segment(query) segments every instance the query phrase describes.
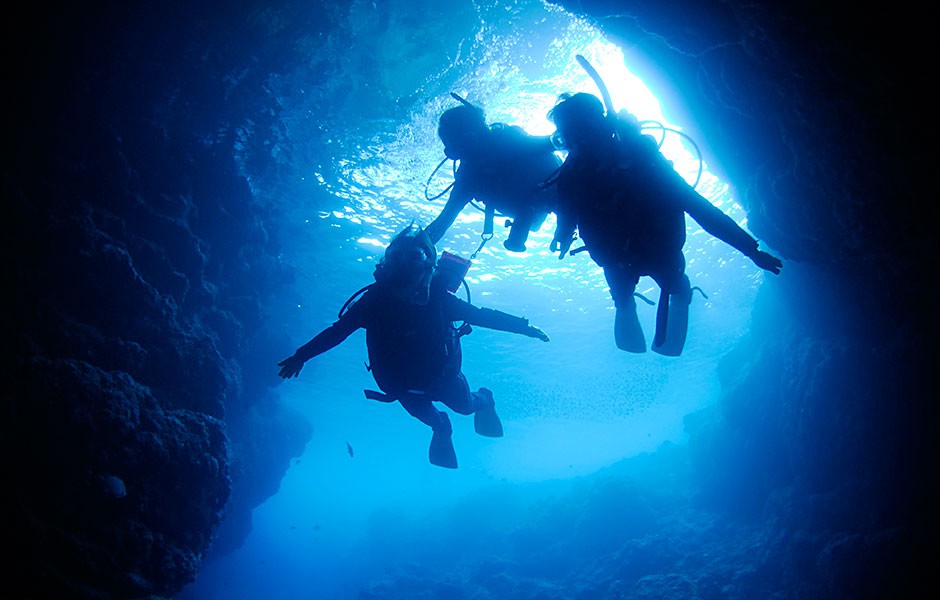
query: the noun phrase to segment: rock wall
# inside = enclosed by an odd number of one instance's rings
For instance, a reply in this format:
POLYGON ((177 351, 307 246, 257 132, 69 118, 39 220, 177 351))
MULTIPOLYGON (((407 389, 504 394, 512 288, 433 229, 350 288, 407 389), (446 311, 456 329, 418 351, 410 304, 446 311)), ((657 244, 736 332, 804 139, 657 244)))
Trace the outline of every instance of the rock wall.
POLYGON ((241 42, 267 35, 270 21, 241 26, 253 13, 244 8, 227 12, 172 3, 64 8, 25 16, 21 25, 6 23, 3 67, 10 81, 4 118, 2 258, 8 286, 1 319, 7 351, 0 378, 4 412, 2 431, 4 472, 11 485, 7 551, 8 585, 33 597, 82 598, 170 597, 192 580, 209 548, 237 545, 250 527, 250 510, 276 491, 292 457, 299 456, 312 433, 310 423, 282 408, 270 391, 278 380, 272 366, 287 343, 285 334, 267 330, 264 302, 291 278, 277 260, 276 234, 265 229, 272 215, 255 199, 235 156, 241 133, 235 125, 250 122, 262 130, 253 140, 263 146, 273 99, 269 96, 227 98, 238 74, 245 85, 268 72, 244 72, 255 58, 230 38, 238 30, 241 42))
POLYGON ((837 5, 716 1, 618 2, 561 0, 568 9, 582 13, 626 47, 637 47, 674 77, 673 82, 696 113, 695 120, 748 211, 748 228, 786 260, 783 275, 768 278, 757 304, 751 336, 723 361, 721 413, 690 420, 692 454, 698 459, 699 486, 713 508, 762 515, 766 556, 756 564, 804 565, 787 572, 810 597, 884 597, 924 576, 936 555, 930 540, 936 535, 937 445, 932 431, 937 421, 934 340, 938 325, 930 305, 937 254, 929 221, 922 219, 929 153, 923 137, 906 133, 900 125, 903 114, 928 114, 916 77, 900 66, 919 62, 928 42, 918 16, 901 11, 863 11, 837 5))

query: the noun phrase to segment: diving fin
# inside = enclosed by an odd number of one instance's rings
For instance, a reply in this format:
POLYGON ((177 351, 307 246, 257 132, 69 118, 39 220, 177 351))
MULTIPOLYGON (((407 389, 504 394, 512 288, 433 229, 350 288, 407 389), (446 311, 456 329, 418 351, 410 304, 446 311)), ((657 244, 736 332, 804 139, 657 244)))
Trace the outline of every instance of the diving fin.
POLYGON ((492 391, 486 388, 480 388, 478 392, 478 399, 482 399, 483 405, 474 412, 474 429, 478 435, 496 438, 504 436, 503 427, 495 409, 495 402, 493 396, 492 391))
POLYGON ((456 469, 458 466, 456 454, 452 440, 452 428, 449 419, 446 414, 441 414, 444 425, 434 429, 429 449, 429 459, 431 464, 445 468, 456 469))
MULTIPOLYGON (((691 301, 691 287, 687 276, 684 276, 684 281, 680 290, 668 295, 668 317, 665 323, 665 333, 658 331, 651 349, 658 354, 671 357, 677 357, 681 355, 687 337, 689 309, 691 301), (656 343, 662 340, 661 344, 656 343)), ((659 320, 656 326, 660 326, 659 320)))
POLYGON ((631 297, 630 299, 617 304, 615 316, 614 335, 617 348, 624 351, 634 353, 646 353, 646 342, 643 330, 638 318, 635 298, 631 297))

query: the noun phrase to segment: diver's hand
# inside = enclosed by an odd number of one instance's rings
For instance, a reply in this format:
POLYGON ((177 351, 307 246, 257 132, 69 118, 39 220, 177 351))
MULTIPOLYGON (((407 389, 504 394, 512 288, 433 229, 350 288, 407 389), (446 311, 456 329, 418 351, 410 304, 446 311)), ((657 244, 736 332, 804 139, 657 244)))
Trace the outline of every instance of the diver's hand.
POLYGON ((782 261, 778 258, 768 253, 758 249, 751 258, 756 265, 762 269, 769 271, 775 274, 779 274, 782 267, 782 261))
POLYGON ((285 379, 287 379, 298 376, 306 361, 299 357, 295 354, 278 363, 278 366, 282 367, 279 372, 279 376, 285 379))
POLYGON ((566 240, 560 240, 556 238, 552 240, 550 247, 550 251, 554 253, 555 252, 560 252, 559 256, 559 260, 562 260, 567 254, 574 240, 572 237, 566 240))
POLYGON ((544 331, 537 327, 529 325, 524 333, 526 336, 539 339, 545 342, 551 341, 549 337, 544 331))

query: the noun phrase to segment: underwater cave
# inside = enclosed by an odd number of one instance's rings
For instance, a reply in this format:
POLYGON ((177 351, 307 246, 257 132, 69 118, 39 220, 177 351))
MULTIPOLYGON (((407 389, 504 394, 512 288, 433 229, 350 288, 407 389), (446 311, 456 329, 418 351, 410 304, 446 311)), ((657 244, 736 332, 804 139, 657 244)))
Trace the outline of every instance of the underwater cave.
MULTIPOLYGON (((930 595, 934 579, 938 464, 934 295, 937 249, 926 217, 929 136, 910 121, 929 114, 916 71, 929 55, 925 16, 802 2, 548 0, 342 0, 331 3, 276 0, 264 3, 126 3, 25 10, 5 25, 4 257, 6 268, 3 454, 10 492, 9 585, 25 598, 228 600, 515 600, 880 598, 930 595), (392 236, 411 222, 424 226, 440 212, 452 173, 437 135, 438 117, 462 98, 483 108, 488 121, 519 125, 539 136, 553 133, 547 114, 561 92, 599 93, 578 55, 600 72, 616 106, 651 124, 679 174, 784 262, 780 275, 768 274, 688 219, 685 255, 694 293, 685 350, 678 358, 618 351, 611 333, 614 313, 603 272, 585 253, 560 260, 550 249, 555 215, 530 234, 526 253, 506 252, 501 218, 491 240, 481 237, 484 212, 468 205, 436 247, 472 260, 464 291, 472 303, 524 316, 551 335, 548 344, 477 327, 463 342, 463 367, 471 386, 492 388, 506 436, 478 437, 469 418, 452 414, 458 469, 428 464, 429 431, 398 406, 367 399, 362 390, 373 388, 362 331, 307 364, 297 379, 278 378, 278 363, 334 320, 346 300, 367 283, 392 236)), ((656 308, 639 302, 639 319, 652 331, 656 308)), ((658 288, 645 277, 636 290, 656 303, 658 288)))

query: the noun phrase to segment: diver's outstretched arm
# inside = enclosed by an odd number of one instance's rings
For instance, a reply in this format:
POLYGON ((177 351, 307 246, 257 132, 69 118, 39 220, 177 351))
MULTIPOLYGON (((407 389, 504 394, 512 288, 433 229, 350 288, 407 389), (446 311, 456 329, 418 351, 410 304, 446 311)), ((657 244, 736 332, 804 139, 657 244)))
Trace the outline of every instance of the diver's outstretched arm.
POLYGON ((287 379, 298 376, 306 361, 301 357, 295 354, 278 363, 278 366, 282 367, 278 373, 281 378, 287 379))
POLYGON ((782 267, 782 262, 779 258, 759 249, 757 240, 742 228, 730 217, 702 196, 690 188, 685 194, 686 203, 685 210, 704 230, 733 247, 749 258, 759 267, 778 275, 782 267))
POLYGON ((769 271, 775 274, 779 274, 782 267, 782 261, 778 258, 764 251, 757 249, 753 255, 749 256, 756 265, 762 269, 769 271))
POLYGON ((472 199, 458 182, 454 187, 445 206, 441 212, 424 230, 428 235, 432 243, 436 245, 454 222, 468 202, 472 199))
POLYGON ((551 341, 549 337, 544 331, 539 328, 535 326, 529 325, 524 335, 538 339, 539 339, 545 342, 551 341))
POLYGON ((551 340, 543 330, 530 324, 527 319, 499 311, 487 308, 476 307, 454 296, 449 294, 447 302, 450 303, 447 307, 449 317, 456 321, 461 320, 472 325, 477 325, 486 328, 520 334, 547 342, 551 340))
POLYGON ((307 361, 335 347, 350 336, 353 332, 363 326, 363 298, 354 304, 333 324, 319 333, 311 340, 296 350, 294 354, 278 363, 280 367, 279 376, 285 379, 297 377, 307 361))
POLYGON ((335 347, 349 336, 352 331, 346 332, 336 324, 322 331, 311 340, 296 350, 294 354, 278 363, 281 368, 279 376, 286 379, 298 376, 306 361, 335 347))

